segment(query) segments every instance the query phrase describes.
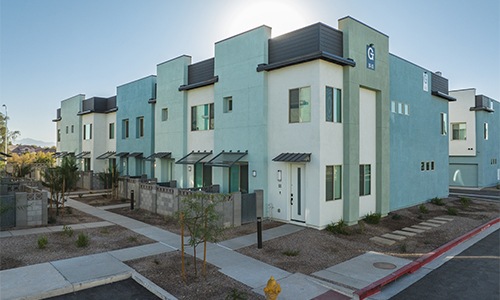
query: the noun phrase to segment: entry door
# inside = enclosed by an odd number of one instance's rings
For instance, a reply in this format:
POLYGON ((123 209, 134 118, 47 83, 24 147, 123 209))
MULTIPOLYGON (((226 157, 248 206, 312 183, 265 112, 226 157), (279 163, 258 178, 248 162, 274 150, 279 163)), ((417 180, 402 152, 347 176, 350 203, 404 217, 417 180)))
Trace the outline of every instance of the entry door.
POLYGON ((290 204, 292 215, 291 213, 291 217, 292 221, 305 222, 305 170, 305 166, 301 165, 291 165, 291 177, 290 184, 291 182, 290 195, 290 204))

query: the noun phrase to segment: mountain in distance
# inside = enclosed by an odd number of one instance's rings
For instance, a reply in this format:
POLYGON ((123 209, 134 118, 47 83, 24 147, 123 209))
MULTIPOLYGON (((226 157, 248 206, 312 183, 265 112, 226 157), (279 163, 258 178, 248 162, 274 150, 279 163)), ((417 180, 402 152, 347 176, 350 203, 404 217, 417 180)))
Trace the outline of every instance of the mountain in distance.
POLYGON ((55 146, 55 143, 53 142, 47 142, 33 139, 29 138, 22 138, 24 139, 17 140, 12 144, 31 145, 35 145, 41 147, 50 147, 55 146))

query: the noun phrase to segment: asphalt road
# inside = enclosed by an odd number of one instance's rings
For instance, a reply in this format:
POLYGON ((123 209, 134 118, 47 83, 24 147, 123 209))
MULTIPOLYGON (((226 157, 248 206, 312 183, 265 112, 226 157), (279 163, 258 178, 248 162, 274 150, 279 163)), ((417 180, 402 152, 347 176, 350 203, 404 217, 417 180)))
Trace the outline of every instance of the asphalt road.
POLYGON ((440 267, 398 294, 391 298, 396 300, 409 299, 438 299, 469 299, 496 300, 500 299, 500 231, 496 230, 440 267))
POLYGON ((55 297, 48 298, 52 300, 86 300, 90 299, 95 300, 110 300, 114 299, 127 300, 157 300, 159 298, 134 280, 130 278, 125 280, 100 286, 83 290, 76 292, 55 297))

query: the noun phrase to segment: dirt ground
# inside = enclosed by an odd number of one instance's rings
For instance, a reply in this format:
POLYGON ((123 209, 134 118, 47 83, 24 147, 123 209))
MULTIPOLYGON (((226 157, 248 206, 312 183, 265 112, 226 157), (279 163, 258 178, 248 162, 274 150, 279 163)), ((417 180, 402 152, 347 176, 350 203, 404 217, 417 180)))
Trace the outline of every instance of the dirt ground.
MULTIPOLYGON (((253 245, 237 251, 288 271, 309 274, 332 266, 369 251, 375 251, 408 259, 415 259, 489 221, 499 216, 500 210, 500 203, 472 199, 469 205, 464 204, 457 198, 447 198, 441 206, 429 203, 424 204, 427 212, 417 206, 393 212, 380 220, 380 224, 371 224, 361 221, 356 225, 347 228, 347 234, 342 234, 308 228, 287 236, 264 242, 262 250, 253 245), (369 240, 372 236, 377 236, 419 223, 438 216, 450 217, 454 219, 443 225, 390 246, 381 246, 369 240)), ((264 299, 248 288, 217 271, 216 267, 209 265, 206 278, 200 275, 196 278, 192 275, 194 266, 191 256, 187 258, 187 284, 182 280, 180 258, 180 252, 173 252, 126 262, 140 273, 180 299, 220 299, 226 297, 232 299, 264 299)), ((62 233, 54 233, 47 236, 49 242, 46 249, 37 249, 37 235, 1 239, 0 250, 1 269, 106 251, 153 242, 121 227, 113 226, 84 231, 91 237, 91 243, 95 248, 84 249, 74 246, 75 235, 72 240, 62 233), (22 254, 16 249, 23 249, 22 254)), ((142 210, 131 211, 128 207, 110 210, 178 234, 180 230, 178 223, 173 217, 165 217, 142 210)), ((248 224, 240 227, 228 229, 222 239, 227 239, 256 232, 256 224, 248 224)), ((283 224, 275 221, 264 220, 263 229, 271 228, 283 224)), ((74 209, 71 223, 79 220, 90 221, 84 216, 77 217, 80 213, 74 209)), ((93 205, 110 205, 102 198, 102 203, 97 202, 93 205)), ((201 274, 201 260, 197 266, 201 274)), ((75 197, 79 202, 82 198, 75 197)))
POLYGON ((103 206, 119 204, 123 204, 130 203, 130 200, 126 199, 112 199, 110 195, 108 194, 85 195, 84 197, 82 193, 82 196, 72 196, 73 199, 89 205, 96 206, 103 206))

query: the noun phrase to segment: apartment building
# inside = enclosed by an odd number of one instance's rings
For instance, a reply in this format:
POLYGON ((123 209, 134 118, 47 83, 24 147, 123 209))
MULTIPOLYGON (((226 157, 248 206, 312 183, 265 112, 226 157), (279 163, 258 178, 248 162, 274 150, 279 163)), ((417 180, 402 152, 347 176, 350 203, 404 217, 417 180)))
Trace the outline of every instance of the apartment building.
POLYGON ((449 185, 456 187, 475 187, 479 188, 491 186, 494 186, 500 183, 500 165, 498 162, 500 158, 500 116, 499 112, 500 106, 499 102, 486 96, 476 94, 476 89, 471 88, 452 91, 449 93, 458 100, 449 105, 450 116, 449 121, 450 134, 449 139, 449 154, 450 158, 449 171, 449 185))
POLYGON ((75 155, 80 153, 82 148, 82 129, 81 131, 82 124, 81 119, 78 115, 83 101, 85 99, 85 95, 79 94, 61 101, 61 107, 57 109, 57 114, 55 119, 52 121, 56 123, 56 147, 57 151, 55 157, 59 163, 64 156, 69 155, 75 155))

